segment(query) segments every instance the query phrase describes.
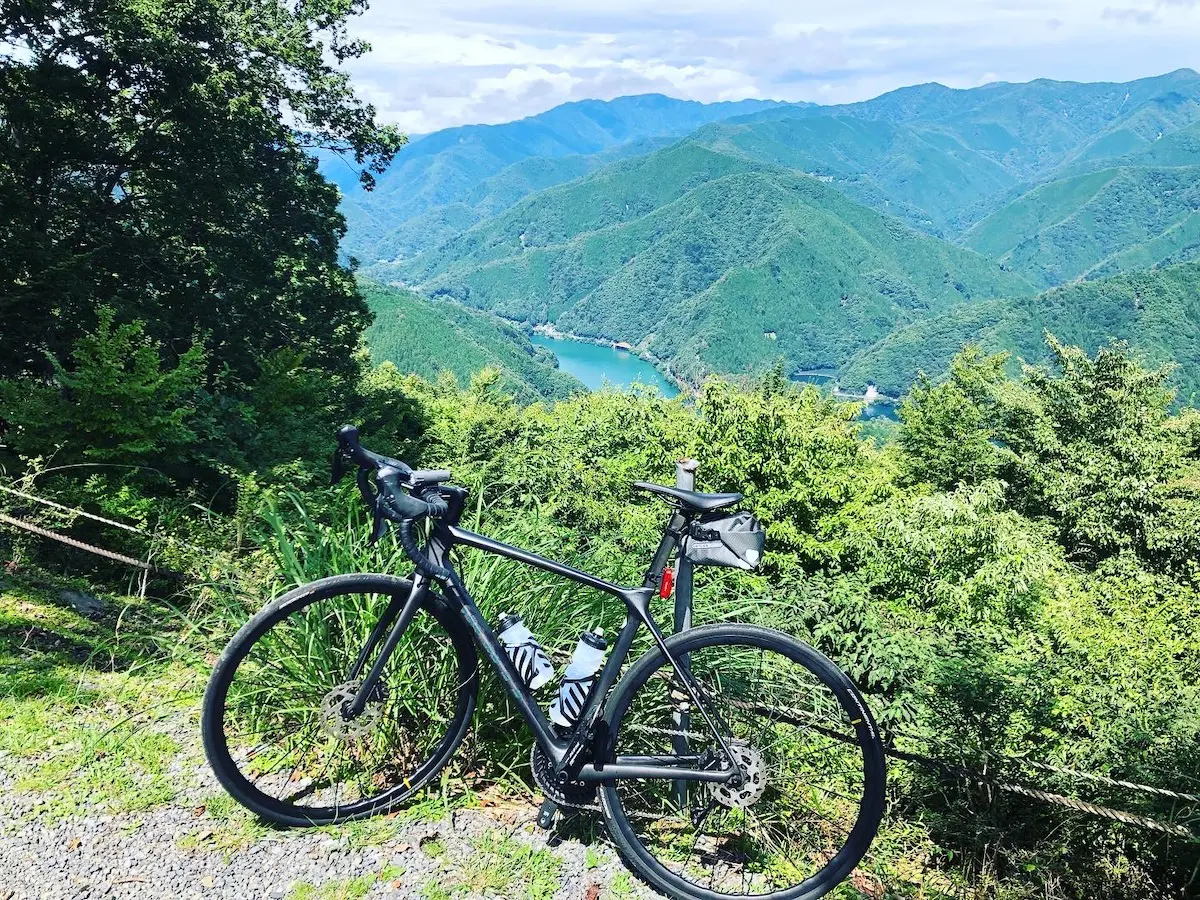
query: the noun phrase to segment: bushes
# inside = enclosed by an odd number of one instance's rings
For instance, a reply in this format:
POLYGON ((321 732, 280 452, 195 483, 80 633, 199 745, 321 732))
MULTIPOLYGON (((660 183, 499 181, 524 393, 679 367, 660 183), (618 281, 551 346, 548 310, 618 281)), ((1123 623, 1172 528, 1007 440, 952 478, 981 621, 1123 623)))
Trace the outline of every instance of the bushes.
MULTIPOLYGON (((957 359, 944 382, 924 381, 905 403, 899 441, 880 450, 852 421, 855 407, 773 375, 747 386, 711 380, 693 405, 648 394, 598 393, 524 407, 505 394, 496 372, 481 372, 465 390, 449 379, 433 383, 382 366, 365 372, 356 401, 366 445, 423 466, 449 467, 470 490, 471 527, 626 583, 638 583, 666 517, 662 502, 629 489, 634 479, 669 481, 681 455, 699 459, 701 488, 740 491, 768 528, 768 562, 759 573, 698 572, 696 621, 751 620, 790 631, 822 648, 863 686, 881 723, 907 748, 1016 780, 1161 817, 1189 815, 1094 783, 1071 781, 1006 760, 1024 757, 1194 793, 1200 753, 1200 573, 1196 571, 1198 416, 1171 413, 1160 373, 1143 369, 1118 345, 1091 357, 1053 343, 1058 365, 1015 380, 1004 376, 1004 360, 970 352, 957 359)), ((1178 892, 1197 863, 1196 848, 1061 814, 1024 798, 995 794, 897 765, 893 822, 879 840, 876 865, 893 881, 944 895, 956 881, 1015 897, 1144 897, 1150 889, 1178 892), (912 874, 914 846, 933 872, 912 874)), ((323 453, 241 479, 240 520, 264 550, 243 560, 240 589, 252 607, 292 583, 350 569, 397 571, 406 566, 392 540, 366 548, 367 517, 349 484, 333 492, 311 488, 326 465, 323 453), (266 507, 269 529, 253 518, 266 507)), ((488 615, 520 611, 550 648, 566 650, 582 627, 617 626, 623 611, 593 594, 508 563, 466 553, 462 569, 488 615)), ((502 697, 489 684, 471 765, 496 777, 523 765, 527 745, 502 697)), ((292 452, 312 454, 332 445, 332 434, 310 423, 292 452)), ((232 611, 230 626, 248 614, 244 603, 232 611)))

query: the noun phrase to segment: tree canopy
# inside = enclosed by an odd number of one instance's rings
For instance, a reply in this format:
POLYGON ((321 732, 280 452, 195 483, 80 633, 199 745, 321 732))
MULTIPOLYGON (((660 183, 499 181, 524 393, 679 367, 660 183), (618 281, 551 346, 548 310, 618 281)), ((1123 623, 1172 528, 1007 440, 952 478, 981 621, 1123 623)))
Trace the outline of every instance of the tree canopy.
POLYGON ((310 149, 320 147, 353 159, 368 187, 405 140, 395 129, 377 124, 373 107, 357 99, 342 64, 368 49, 347 33, 347 21, 365 6, 360 0, 301 0, 295 2, 216 0, 62 0, 58 2, 1 1, 0 40, 9 50, 0 60, 0 341, 0 375, 56 379, 81 337, 138 322, 172 370, 199 346, 204 365, 200 403, 250 402, 248 387, 262 376, 265 361, 284 349, 333 377, 355 373, 354 351, 369 315, 351 274, 338 260, 338 243, 345 229, 335 187, 320 176, 310 149))

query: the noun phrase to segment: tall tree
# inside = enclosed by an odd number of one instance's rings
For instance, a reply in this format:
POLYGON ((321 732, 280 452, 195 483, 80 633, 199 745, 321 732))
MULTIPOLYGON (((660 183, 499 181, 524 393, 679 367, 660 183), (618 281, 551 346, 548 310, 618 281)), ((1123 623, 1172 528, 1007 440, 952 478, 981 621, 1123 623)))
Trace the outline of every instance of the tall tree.
POLYGON ((96 331, 100 308, 111 308, 118 322, 144 321, 147 337, 161 344, 165 364, 173 365, 198 342, 203 346, 210 386, 237 395, 260 377, 262 362, 283 348, 302 354, 307 364, 334 374, 353 370, 352 351, 369 316, 349 271, 338 263, 338 242, 344 230, 336 189, 319 175, 308 149, 321 146, 354 159, 368 187, 405 140, 396 130, 376 124, 374 108, 357 99, 342 65, 369 49, 347 33, 347 21, 365 8, 364 0, 0 0, 0 163, 0 376, 55 377, 53 358, 65 361, 82 335, 96 331))

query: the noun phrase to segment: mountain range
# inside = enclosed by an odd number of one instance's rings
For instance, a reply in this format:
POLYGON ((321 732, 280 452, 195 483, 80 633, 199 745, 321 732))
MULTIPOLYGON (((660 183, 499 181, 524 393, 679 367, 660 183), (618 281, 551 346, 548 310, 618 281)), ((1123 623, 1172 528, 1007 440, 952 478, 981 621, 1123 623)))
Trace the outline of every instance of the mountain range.
POLYGON ((455 129, 422 138, 405 150, 371 195, 350 187, 343 204, 349 227, 346 246, 370 276, 454 304, 595 339, 628 342, 680 380, 696 382, 706 374, 758 372, 782 359, 789 372, 834 369, 847 389, 874 383, 887 392, 903 392, 916 373, 912 363, 944 364, 946 346, 976 338, 1040 359, 1041 331, 1031 347, 1028 328, 1000 328, 1000 322, 1033 321, 1093 343, 1115 335, 1146 344, 1151 358, 1194 362, 1144 305, 1122 318, 1113 312, 1137 273, 1162 268, 1181 336, 1197 320, 1195 304, 1185 302, 1200 256, 1200 74, 1184 70, 1120 85, 1042 81, 954 90, 936 84, 904 88, 865 102, 832 107, 764 102, 700 105, 656 96, 571 104, 516 123, 455 129), (1095 290, 1087 284, 1109 278, 1113 287, 1095 290))

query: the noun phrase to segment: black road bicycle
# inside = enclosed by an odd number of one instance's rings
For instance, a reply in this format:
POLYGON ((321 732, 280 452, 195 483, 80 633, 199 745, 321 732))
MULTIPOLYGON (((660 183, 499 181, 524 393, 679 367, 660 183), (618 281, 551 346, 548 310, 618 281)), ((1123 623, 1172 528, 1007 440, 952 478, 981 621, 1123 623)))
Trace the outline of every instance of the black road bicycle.
POLYGON ((225 648, 206 691, 202 723, 206 754, 220 782, 245 808, 288 827, 335 823, 391 811, 414 795, 444 767, 467 734, 477 697, 481 652, 534 735, 533 774, 550 804, 600 808, 611 838, 631 869, 659 891, 676 898, 768 897, 777 900, 820 897, 845 879, 863 856, 877 830, 884 804, 885 762, 875 723, 851 680, 821 653, 784 633, 745 624, 705 624, 665 638, 649 609, 667 566, 689 530, 742 499, 739 494, 706 494, 638 482, 671 503, 670 517, 642 587, 625 587, 459 527, 466 490, 449 484, 449 471, 420 471, 361 447, 356 428, 340 430, 334 478, 356 464, 359 489, 375 514, 372 537, 378 539, 392 520, 416 571, 411 580, 384 574, 349 574, 322 579, 277 597, 245 624, 225 648), (627 618, 576 722, 569 730, 552 725, 455 570, 450 553, 459 545, 505 557, 612 595, 624 602, 627 618), (647 628, 654 645, 623 673, 636 633, 647 628), (420 519, 429 519, 428 540, 420 547, 412 530, 420 519))

